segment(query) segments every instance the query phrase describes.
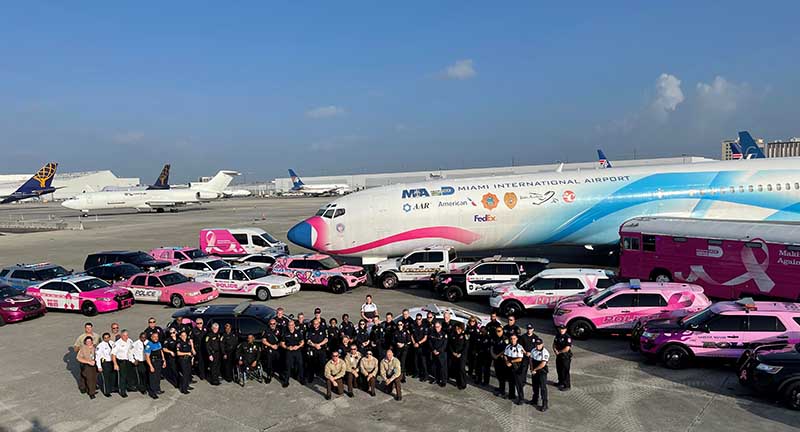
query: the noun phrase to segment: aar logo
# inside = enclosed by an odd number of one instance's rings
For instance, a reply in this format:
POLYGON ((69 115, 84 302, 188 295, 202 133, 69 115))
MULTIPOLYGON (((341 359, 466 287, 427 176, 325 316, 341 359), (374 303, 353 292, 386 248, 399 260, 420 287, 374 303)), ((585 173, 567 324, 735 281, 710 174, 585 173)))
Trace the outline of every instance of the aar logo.
POLYGON ((517 195, 513 192, 508 192, 504 194, 504 202, 506 206, 510 209, 512 209, 517 205, 518 199, 517 195))
POLYGON ((415 204, 406 203, 402 206, 403 212, 408 213, 415 210, 426 210, 430 208, 430 203, 426 202, 425 203, 421 203, 415 204))
POLYGON ((487 193, 483 195, 481 202, 486 209, 491 210, 495 209, 498 205, 499 201, 498 197, 492 193, 487 193))
POLYGON ((572 191, 571 190, 567 190, 563 192, 562 196, 562 200, 566 203, 570 203, 574 202, 576 198, 576 194, 572 191))

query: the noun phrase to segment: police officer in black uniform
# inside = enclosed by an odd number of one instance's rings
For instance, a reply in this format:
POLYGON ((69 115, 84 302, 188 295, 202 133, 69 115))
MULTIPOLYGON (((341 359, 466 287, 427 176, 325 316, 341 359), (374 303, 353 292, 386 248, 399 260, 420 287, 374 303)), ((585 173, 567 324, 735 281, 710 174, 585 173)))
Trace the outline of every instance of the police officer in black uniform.
POLYGON ((367 328, 365 320, 361 319, 358 324, 358 327, 355 332, 354 338, 354 342, 362 356, 365 356, 367 351, 371 349, 371 335, 367 328))
POLYGON ((516 317, 512 315, 508 315, 508 323, 503 328, 504 336, 506 339, 510 339, 510 336, 513 334, 520 336, 522 332, 518 325, 516 325, 516 317))
POLYGON ((148 319, 148 327, 143 330, 146 336, 148 341, 152 340, 151 338, 153 333, 159 333, 159 341, 164 342, 166 338, 166 334, 162 328, 156 324, 156 320, 153 316, 148 319))
POLYGON ((448 374, 454 375, 457 387, 462 390, 466 388, 466 376, 467 342, 463 327, 459 324, 453 324, 452 328, 454 332, 451 336, 448 342, 449 359, 448 374))
POLYGON ((498 319, 497 314, 496 312, 492 312, 490 315, 490 322, 485 326, 487 329, 488 333, 492 338, 496 334, 495 330, 497 327, 501 327, 502 329, 502 325, 498 319))
POLYGON ((476 344, 479 333, 479 327, 477 324, 477 317, 471 316, 468 321, 465 331, 465 335, 467 342, 467 351, 466 356, 467 368, 469 376, 473 378, 476 382, 477 368, 477 362, 478 352, 476 344))
POLYGON ((480 330, 475 342, 473 345, 476 351, 476 372, 474 376, 476 383, 488 386, 489 384, 492 361, 490 350, 491 348, 491 339, 488 333, 488 329, 484 326, 480 330))
POLYGON ((304 384, 304 376, 302 350, 305 344, 305 337, 293 321, 288 323, 286 331, 282 335, 280 346, 284 351, 284 358, 285 360, 282 387, 288 387, 291 375, 296 371, 298 381, 304 384))
POLYGON ((168 330, 169 335, 162 344, 162 349, 164 352, 166 360, 166 368, 164 372, 166 380, 176 388, 180 387, 179 386, 178 362, 177 353, 177 344, 178 340, 177 335, 177 329, 173 327, 168 330))
POLYGON ((233 370, 235 362, 235 351, 239 343, 238 334, 232 331, 232 326, 229 322, 224 325, 224 331, 222 334, 222 346, 223 350, 222 365, 222 375, 226 382, 231 382, 233 379, 233 370))
POLYGON ((187 395, 189 392, 192 374, 192 365, 193 351, 187 331, 181 331, 179 339, 177 343, 177 357, 180 375, 180 392, 187 395))
POLYGON ((334 352, 343 352, 341 349, 342 335, 336 318, 331 318, 326 329, 327 339, 328 337, 328 342, 326 346, 328 358, 332 358, 331 354, 334 352))
POLYGON ((278 327, 277 320, 274 318, 269 321, 269 327, 261 336, 262 348, 261 361, 264 372, 266 385, 270 383, 275 373, 279 370, 280 358, 280 349, 281 331, 278 327))
POLYGON ((422 315, 418 313, 415 320, 411 334, 414 353, 415 372, 420 382, 427 380, 428 376, 428 367, 430 352, 428 342, 428 328, 423 322, 422 315))
POLYGON ((553 349, 556 354, 556 367, 558 379, 557 387, 563 391, 567 391, 571 389, 570 371, 572 356, 572 348, 573 342, 564 325, 558 326, 558 333, 555 338, 553 344, 553 349))
POLYGON ((495 396, 504 397, 506 394, 506 384, 513 385, 510 381, 510 371, 505 362, 504 353, 505 349, 508 344, 508 340, 504 336, 503 327, 495 326, 495 335, 491 339, 490 355, 495 368, 495 372, 498 382, 498 388, 495 392, 495 396))
MULTIPOLYGON (((386 336, 386 327, 381 324, 383 323, 377 323, 373 324, 370 332, 370 340, 373 352, 377 354, 377 359, 384 359, 385 348, 384 348, 386 336)), ((378 319, 376 317, 376 322, 378 319)))
POLYGON ((386 316, 385 321, 380 324, 384 329, 384 337, 381 349, 382 356, 378 358, 382 361, 384 357, 385 359, 386 351, 393 347, 393 342, 394 334, 397 328, 395 323, 393 319, 393 314, 387 312, 386 316))
POLYGON ((304 313, 300 312, 295 320, 296 329, 301 332, 304 338, 309 327, 309 323, 305 321, 304 313))
POLYGON ((277 329, 282 333, 286 328, 290 319, 284 315, 285 313, 283 306, 276 309, 276 315, 274 318, 276 322, 277 329))
POLYGON ((428 335, 432 358, 433 374, 437 383, 441 387, 445 387, 448 380, 447 355, 448 336, 442 328, 442 323, 436 320, 433 331, 428 335))
POLYGON ((208 377, 209 384, 216 386, 220 384, 221 368, 223 353, 223 337, 219 330, 219 324, 214 322, 211 326, 211 331, 206 334, 205 340, 204 344, 207 352, 210 369, 210 373, 208 377))
POLYGON ((547 378, 548 369, 547 364, 549 360, 549 354, 540 338, 535 341, 535 347, 531 355, 530 369, 532 374, 533 388, 533 395, 530 404, 537 406, 540 394, 542 399, 542 404, 540 409, 542 412, 547 411, 548 407, 547 378))
POLYGON ((393 334, 392 343, 392 350, 395 357, 399 359, 401 366, 401 371, 402 375, 400 379, 402 384, 406 382, 407 360, 410 344, 411 346, 411 332, 407 329, 404 321, 400 320, 397 324, 397 327, 393 334))
POLYGON ((198 378, 205 381, 206 371, 206 367, 205 360, 207 357, 205 346, 205 340, 206 332, 202 318, 197 318, 195 321, 196 326, 192 330, 191 337, 195 351, 196 356, 195 357, 194 367, 198 378))
POLYGON ((311 318, 312 323, 314 319, 319 320, 320 324, 320 327, 325 331, 327 331, 327 326, 328 328, 327 321, 322 317, 321 316, 321 310, 318 306, 314 311, 314 316, 315 317, 311 318))
POLYGON ((351 341, 355 338, 356 332, 356 328, 352 321, 351 322, 349 318, 349 314, 346 313, 342 315, 342 321, 339 326, 340 327, 340 331, 343 335, 348 337, 351 341))
POLYGON ((249 334, 247 337, 247 341, 241 343, 237 348, 236 354, 239 370, 244 374, 255 371, 260 360, 261 350, 260 345, 255 342, 255 338, 253 334, 249 334))
POLYGON ((324 379, 324 369, 327 362, 326 347, 327 343, 329 342, 326 329, 321 326, 321 322, 315 318, 312 322, 312 327, 306 332, 306 363, 304 368, 308 384, 312 384, 316 375, 324 379))

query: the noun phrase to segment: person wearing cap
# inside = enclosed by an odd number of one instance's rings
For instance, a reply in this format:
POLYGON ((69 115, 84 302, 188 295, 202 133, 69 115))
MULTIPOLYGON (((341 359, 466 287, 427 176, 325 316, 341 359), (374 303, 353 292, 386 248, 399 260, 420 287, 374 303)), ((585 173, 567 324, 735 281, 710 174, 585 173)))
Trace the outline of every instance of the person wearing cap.
POLYGON ((360 366, 360 373, 363 377, 366 388, 369 394, 374 397, 375 395, 375 380, 379 371, 378 364, 378 360, 375 356, 374 358, 372 349, 368 349, 366 352, 366 356, 361 359, 360 366))
POLYGON ((358 385, 359 368, 362 357, 361 353, 358 351, 358 347, 354 343, 349 345, 347 354, 345 355, 344 360, 347 367, 347 372, 345 376, 345 383, 347 387, 347 395, 352 398, 353 396, 353 387, 358 385))
POLYGON ((321 316, 321 309, 317 306, 314 311, 314 317, 310 320, 312 320, 316 319, 320 321, 320 327, 321 327, 323 331, 327 331, 327 321, 323 318, 321 316))
POLYGON ((447 355, 448 341, 448 334, 443 330, 441 321, 435 321, 433 330, 429 335, 429 343, 432 356, 432 369, 435 381, 440 387, 445 387, 448 380, 447 355))
POLYGON ((452 325, 453 333, 448 342, 448 354, 449 358, 448 373, 454 375, 456 383, 458 389, 462 390, 466 388, 467 384, 466 379, 466 375, 467 341, 463 326, 458 323, 452 325))
POLYGON ((503 328, 505 339, 509 339, 512 334, 514 334, 518 336, 522 334, 522 331, 516 323, 516 317, 512 315, 507 316, 508 322, 503 328))
POLYGON ((396 325, 396 329, 393 334, 393 340, 392 349, 396 354, 394 357, 398 359, 403 372, 400 382, 405 383, 406 379, 405 375, 406 375, 407 358, 411 341, 411 336, 410 332, 406 327, 404 320, 399 320, 396 325))
POLYGON ((570 336, 567 332, 566 326, 562 325, 558 327, 558 331, 553 343, 553 350, 556 354, 556 368, 558 379, 558 388, 563 391, 568 391, 571 387, 570 374, 573 342, 570 336))
POLYGON ((524 398, 524 386, 527 375, 527 363, 525 360, 525 351, 519 343, 517 334, 510 334, 509 343, 504 350, 503 355, 510 379, 508 397, 510 400, 514 400, 516 405, 521 405, 524 398))
POLYGON ((343 379, 346 374, 348 369, 345 361, 341 360, 338 351, 331 352, 331 359, 326 362, 324 369, 324 376, 326 383, 326 394, 325 396, 326 400, 330 400, 333 387, 335 387, 337 394, 341 396, 343 393, 343 379))
POLYGON ((304 384, 304 372, 302 354, 302 350, 305 344, 305 337, 301 331, 297 328, 294 321, 290 321, 282 335, 280 346, 284 351, 284 371, 282 379, 282 387, 289 387, 289 380, 294 371, 297 373, 297 380, 304 384))
POLYGON ((222 377, 227 382, 231 382, 233 379, 233 372, 236 361, 236 357, 235 355, 236 349, 239 343, 239 338, 237 333, 233 332, 231 323, 224 323, 224 330, 222 334, 222 377))
MULTIPOLYGON (((304 371, 307 379, 307 383, 310 384, 314 381, 315 376, 323 377, 325 367, 327 360, 326 349, 329 341, 326 330, 322 327, 322 323, 316 317, 312 322, 312 326, 308 331, 306 335, 306 363, 304 367, 304 371)), ((315 311, 315 316, 318 315, 315 311)))
POLYGON ((526 326, 526 332, 519 336, 518 341, 525 351, 525 357, 524 362, 529 365, 530 362, 530 357, 535 345, 535 340, 539 338, 535 333, 533 324, 529 323, 526 326))
POLYGON ((549 353, 544 346, 542 339, 536 339, 534 350, 531 355, 531 361, 530 368, 533 378, 533 395, 530 403, 535 406, 538 405, 539 396, 541 395, 542 403, 540 410, 544 413, 548 408, 547 379, 548 370, 547 365, 549 358, 549 353))
POLYGON ((421 314, 417 312, 411 335, 411 340, 414 353, 414 357, 415 373, 421 383, 428 379, 428 366, 430 353, 428 347, 428 329, 425 325, 421 314))
POLYGON ((381 379, 384 383, 384 389, 387 394, 391 395, 392 388, 396 389, 394 398, 398 401, 402 400, 401 379, 403 375, 402 368, 399 360, 394 355, 392 349, 388 349, 386 352, 386 357, 380 362, 379 371, 381 379))
POLYGON ((504 338, 504 333, 502 327, 495 327, 495 334, 491 339, 490 356, 495 368, 495 372, 498 382, 498 389, 493 393, 497 396, 502 397, 506 396, 506 384, 510 379, 509 373, 510 372, 506 365, 505 359, 503 354, 505 349, 508 344, 508 340, 504 338))

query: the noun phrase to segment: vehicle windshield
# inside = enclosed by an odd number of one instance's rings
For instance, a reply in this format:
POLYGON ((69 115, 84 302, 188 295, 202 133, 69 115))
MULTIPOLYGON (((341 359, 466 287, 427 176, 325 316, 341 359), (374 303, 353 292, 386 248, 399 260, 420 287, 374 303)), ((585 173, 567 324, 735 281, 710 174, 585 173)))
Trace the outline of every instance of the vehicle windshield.
POLYGON ((588 306, 593 306, 604 300, 618 291, 614 290, 605 290, 598 293, 592 295, 584 299, 584 303, 588 306))
POLYGON ((207 265, 209 265, 213 270, 217 270, 221 268, 231 267, 228 263, 223 260, 213 260, 211 261, 207 261, 207 265))
POLYGON ((82 292, 92 291, 109 287, 111 286, 103 280, 96 278, 91 278, 74 283, 80 290, 82 292))
POLYGON ((276 239, 268 233, 262 233, 260 236, 269 243, 272 244, 278 243, 278 240, 276 239))
POLYGON ((60 266, 55 266, 55 267, 36 270, 36 273, 40 281, 41 280, 48 280, 68 275, 69 273, 67 270, 60 266))
POLYGON ((680 319, 679 322, 681 324, 690 327, 696 327, 703 323, 712 318, 716 315, 711 309, 711 307, 709 307, 700 311, 680 319))
POLYGON ((135 264, 139 264, 153 261, 154 259, 153 257, 143 252, 140 252, 127 255, 128 262, 135 264))
POLYGON ((327 258, 317 261, 326 269, 333 269, 341 266, 341 264, 333 258, 331 257, 327 257, 327 258))
POLYGON ((159 277, 161 281, 164 286, 171 286, 191 281, 187 277, 179 273, 175 272, 176 273, 170 273, 163 275, 159 277))
POLYGON ((117 267, 120 276, 127 278, 131 277, 141 272, 141 269, 131 264, 122 264, 117 267))
POLYGON ((192 249, 183 251, 190 259, 195 259, 202 258, 208 256, 202 250, 198 249, 192 249))
POLYGON ((0 287, 0 299, 4 299, 24 294, 25 292, 24 290, 15 288, 8 286, 3 286, 5 287, 0 287))
POLYGON ((250 279, 256 279, 260 278, 265 277, 268 275, 267 271, 260 267, 253 267, 248 269, 244 270, 244 272, 248 277, 250 279))

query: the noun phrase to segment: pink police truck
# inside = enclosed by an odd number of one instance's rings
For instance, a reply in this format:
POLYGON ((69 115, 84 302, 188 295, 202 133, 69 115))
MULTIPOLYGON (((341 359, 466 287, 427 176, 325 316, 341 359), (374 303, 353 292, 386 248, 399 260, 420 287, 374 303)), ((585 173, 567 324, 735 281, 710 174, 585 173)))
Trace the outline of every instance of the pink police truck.
POLYGON ((663 282, 686 282, 702 286, 706 295, 713 298, 734 300, 746 297, 800 301, 800 224, 785 222, 750 222, 723 220, 707 220, 659 217, 642 217, 629 220, 620 227, 620 275, 625 278, 633 278, 663 282))

